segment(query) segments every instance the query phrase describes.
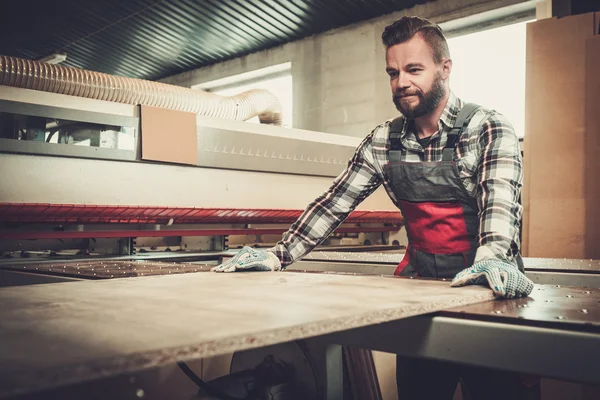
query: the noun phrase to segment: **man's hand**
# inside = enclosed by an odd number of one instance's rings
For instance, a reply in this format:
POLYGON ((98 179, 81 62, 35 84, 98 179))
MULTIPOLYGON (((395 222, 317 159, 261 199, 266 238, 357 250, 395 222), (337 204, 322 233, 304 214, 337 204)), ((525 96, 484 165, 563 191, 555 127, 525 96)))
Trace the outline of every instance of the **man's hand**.
POLYGON ((218 266, 211 269, 214 272, 232 272, 244 270, 259 271, 277 271, 281 270, 281 264, 278 258, 272 252, 263 250, 256 250, 250 247, 246 246, 229 260, 218 266))
POLYGON ((453 280, 451 286, 456 287, 470 284, 483 285, 487 283, 497 297, 509 298, 522 297, 528 296, 533 291, 534 283, 528 278, 515 266, 511 264, 497 260, 490 259, 477 262, 470 268, 468 268, 458 273, 453 280))

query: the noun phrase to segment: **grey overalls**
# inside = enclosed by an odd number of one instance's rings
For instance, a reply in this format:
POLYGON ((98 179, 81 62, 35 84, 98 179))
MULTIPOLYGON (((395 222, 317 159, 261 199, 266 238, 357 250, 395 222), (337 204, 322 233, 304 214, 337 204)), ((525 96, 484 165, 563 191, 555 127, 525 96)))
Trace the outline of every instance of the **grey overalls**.
MULTIPOLYGON (((459 113, 447 139, 440 162, 400 162, 403 146, 400 140, 403 120, 398 118, 391 123, 389 134, 390 139, 389 162, 385 167, 385 172, 395 195, 397 204, 404 217, 409 242, 403 259, 395 270, 395 275, 452 279, 457 273, 473 264, 476 250, 479 225, 478 206, 476 200, 469 194, 461 181, 454 157, 456 145, 461 132, 468 124, 479 106, 467 103, 459 113)), ((429 360, 398 358, 396 373, 399 397, 403 399, 451 399, 459 377, 466 383, 469 391, 477 399, 511 398, 527 391, 515 374, 491 372, 429 360)), ((517 255, 515 262, 523 272, 522 259, 517 255)), ((531 391, 539 398, 539 385, 531 391)))
MULTIPOLYGON (((461 132, 467 125, 479 106, 469 103, 462 108, 447 138, 447 142, 442 152, 442 160, 438 162, 400 162, 403 148, 400 137, 402 130, 403 118, 398 118, 391 122, 389 133, 390 141, 389 157, 390 162, 385 165, 385 171, 405 221, 409 244, 403 259, 395 270, 395 275, 441 278, 452 278, 460 271, 471 266, 475 256, 479 226, 478 206, 476 200, 469 194, 461 181, 456 163, 454 160, 455 148, 461 132)), ((522 261, 517 257, 517 263, 522 270, 522 261)))

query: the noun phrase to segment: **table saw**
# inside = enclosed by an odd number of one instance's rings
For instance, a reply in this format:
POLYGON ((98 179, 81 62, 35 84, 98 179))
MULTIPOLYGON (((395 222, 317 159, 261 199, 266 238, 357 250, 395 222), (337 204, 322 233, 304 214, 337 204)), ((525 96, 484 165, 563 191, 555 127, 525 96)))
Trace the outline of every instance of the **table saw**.
POLYGON ((329 367, 320 379, 328 398, 344 398, 339 345, 352 346, 416 357, 423 357, 591 384, 600 384, 598 351, 600 347, 600 290, 592 288, 537 285, 530 298, 496 302, 486 287, 451 288, 448 282, 357 273, 325 272, 301 272, 213 274, 207 264, 139 261, 73 262, 32 267, 74 278, 71 282, 1 288, 0 335, 2 342, 0 377, 1 396, 6 398, 25 393, 41 393, 109 377, 130 376, 141 371, 193 360, 310 339, 316 339, 328 345, 324 348, 329 367))

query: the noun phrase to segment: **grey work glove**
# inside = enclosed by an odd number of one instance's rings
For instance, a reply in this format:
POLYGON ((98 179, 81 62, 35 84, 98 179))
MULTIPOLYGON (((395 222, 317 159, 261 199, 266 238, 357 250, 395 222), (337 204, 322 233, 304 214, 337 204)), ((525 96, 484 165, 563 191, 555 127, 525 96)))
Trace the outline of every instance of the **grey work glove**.
POLYGON ((456 287, 472 284, 479 285, 488 285, 497 297, 505 298, 526 297, 533 291, 534 283, 521 272, 516 266, 502 261, 492 259, 488 259, 476 263, 470 268, 465 269, 457 274, 452 281, 451 286, 456 287))
POLYGON ((281 270, 281 265, 280 261, 274 253, 266 250, 257 250, 247 246, 245 246, 232 258, 220 265, 211 269, 214 272, 233 272, 246 270, 247 271, 277 271, 281 270))

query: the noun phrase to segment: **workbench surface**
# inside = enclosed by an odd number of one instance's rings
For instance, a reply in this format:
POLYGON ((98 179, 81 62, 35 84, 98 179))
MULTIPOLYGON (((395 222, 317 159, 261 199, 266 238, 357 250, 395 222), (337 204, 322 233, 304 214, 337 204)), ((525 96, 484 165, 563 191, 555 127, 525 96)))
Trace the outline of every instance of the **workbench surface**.
POLYGON ((199 272, 184 274, 49 284, 2 288, 0 294, 0 397, 37 390, 174 363, 178 360, 189 360, 326 334, 432 312, 453 307, 492 300, 492 292, 484 287, 451 288, 448 282, 417 280, 393 277, 283 272, 277 273, 258 272, 226 274, 199 272))

